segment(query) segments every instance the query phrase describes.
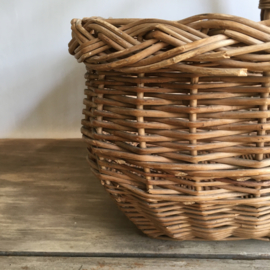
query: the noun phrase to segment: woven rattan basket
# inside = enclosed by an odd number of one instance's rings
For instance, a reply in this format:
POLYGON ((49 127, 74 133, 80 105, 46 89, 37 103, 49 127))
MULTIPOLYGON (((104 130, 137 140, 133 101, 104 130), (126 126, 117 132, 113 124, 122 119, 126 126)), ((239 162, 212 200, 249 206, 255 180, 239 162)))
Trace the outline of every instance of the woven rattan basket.
MULTIPOLYGON (((96 17, 72 20, 72 39, 69 45, 69 52, 86 65, 86 94, 82 133, 88 149, 88 160, 94 173, 130 220, 147 235, 154 238, 186 240, 226 240, 251 239, 270 240, 270 122, 269 99, 270 83, 270 20, 256 22, 243 18, 221 14, 203 14, 178 21, 170 21, 154 19, 102 19, 96 17)), ((269 1, 261 1, 263 19, 269 18, 269 1)))

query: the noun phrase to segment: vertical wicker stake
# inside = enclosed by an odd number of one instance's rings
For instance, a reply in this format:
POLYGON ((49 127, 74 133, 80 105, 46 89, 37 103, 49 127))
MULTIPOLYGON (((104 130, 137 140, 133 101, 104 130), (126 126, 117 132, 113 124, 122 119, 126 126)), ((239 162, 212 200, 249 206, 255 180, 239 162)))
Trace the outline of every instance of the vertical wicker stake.
MULTIPOLYGON (((98 104, 97 106, 97 110, 102 111, 103 109, 103 104, 98 104)), ((96 130, 98 134, 102 134, 102 127, 97 127, 96 130)), ((105 76, 106 75, 99 75, 98 78, 98 80, 104 80, 105 76)), ((103 117, 101 116, 97 116, 97 121, 102 121, 103 117)), ((101 89, 103 89, 104 88, 104 84, 99 84, 98 88, 101 89)), ((102 99, 103 98, 103 94, 98 94, 97 97, 102 99)))
MULTIPOLYGON (((88 105, 90 104, 85 103, 85 107, 86 106, 84 110, 88 112, 88 114, 85 113, 84 116, 85 114, 85 121, 90 121, 91 117, 90 115, 92 114, 94 109, 93 106, 88 105)), ((86 97, 87 100, 90 99, 91 103, 95 103, 93 101, 93 97, 94 98, 92 94, 91 97, 88 93, 88 89, 85 89, 84 93, 86 97)), ((89 71, 88 70, 86 74, 88 74, 89 71)), ((91 128, 91 129, 93 133, 93 128, 91 128)))
POLYGON ((270 18, 269 13, 270 15, 270 1, 268 0, 260 0, 259 5, 260 10, 261 8, 261 20, 266 20, 270 18))
MULTIPOLYGON (((138 130, 138 134, 141 136, 145 136, 145 129, 143 128, 139 128, 138 130)), ((138 92, 137 94, 137 98, 139 99, 143 99, 144 97, 144 92, 138 92)), ((144 122, 144 118, 143 116, 139 116, 138 115, 137 120, 139 123, 143 123, 144 122)), ((143 148, 147 148, 146 143, 147 142, 140 142, 140 147, 143 148)), ((153 189, 153 186, 147 183, 147 187, 149 193, 151 193, 151 189, 153 189)), ((142 110, 143 110, 143 105, 139 104, 137 105, 137 109, 142 110)), ((138 74, 138 78, 142 78, 144 77, 144 73, 140 73, 142 74, 138 74)), ((144 170, 146 173, 150 173, 150 169, 148 168, 144 168, 144 170)), ((138 87, 143 87, 144 85, 144 83, 140 83, 139 82, 138 87)), ((151 177, 146 177, 147 182, 149 181, 147 180, 151 180, 151 177)))
MULTIPOLYGON (((267 1, 260 1, 260 5, 262 9, 261 12, 261 20, 265 20, 270 19, 270 4, 266 2, 269 2, 267 1)), ((259 161, 263 160, 264 156, 264 154, 262 153, 256 155, 256 159, 259 161)), ((268 105, 261 105, 260 107, 260 111, 267 111, 268 109, 268 105)), ((263 129, 258 131, 258 135, 266 135, 266 130, 263 129)), ((269 93, 262 93, 261 96, 261 98, 267 98, 269 97, 269 93)), ((260 120, 259 118, 259 123, 265 123, 267 122, 267 118, 261 118, 260 120)), ((257 142, 257 147, 264 147, 265 143, 263 142, 259 142, 258 144, 257 142)), ((270 72, 264 72, 263 75, 266 76, 270 77, 270 72)), ((262 85, 265 87, 270 87, 270 83, 266 83, 262 85)), ((261 186, 257 186, 256 188, 258 191, 258 193, 261 189, 261 186)), ((260 197, 260 194, 256 194, 256 197, 260 197)))
MULTIPOLYGON (((189 120, 193 122, 197 120, 197 114, 195 113, 191 113, 189 117, 189 120)), ((197 99, 193 99, 193 97, 190 102, 190 107, 194 108, 197 107, 197 99)), ((193 77, 191 80, 191 84, 197 84, 199 80, 199 77, 193 77)), ((196 127, 192 127, 191 129, 190 127, 190 133, 195 134, 197 130, 197 128, 196 127)), ((191 89, 190 94, 193 95, 198 93, 198 89, 191 89)), ((196 156, 197 154, 197 150, 192 150, 191 153, 192 156, 196 156)), ((190 144, 195 145, 197 144, 197 140, 192 140, 191 139, 190 144)), ((201 190, 201 186, 197 186, 196 188, 198 192, 199 191, 201 190)), ((200 182, 200 180, 196 180, 196 182, 200 182)))
MULTIPOLYGON (((260 3, 260 8, 262 8, 261 13, 261 19, 264 20, 270 19, 270 3, 267 2, 269 1, 261 0, 260 3)), ((268 105, 261 105, 260 107, 260 111, 264 111, 268 110, 268 105)), ((256 159, 260 161, 261 160, 263 160, 263 155, 262 153, 256 155, 256 159)), ((267 98, 269 97, 269 93, 262 93, 261 96, 261 98, 267 98)), ((258 135, 265 135, 267 131, 263 130, 259 130, 261 131, 258 131, 258 135)), ((260 121, 258 122, 263 123, 267 122, 267 118, 262 118, 258 120, 260 121)), ((261 142, 257 143, 258 148, 259 147, 264 147, 264 142, 261 142)), ((270 76, 270 72, 264 72, 263 75, 266 76, 270 76)), ((266 83, 262 86, 266 87, 270 87, 270 83, 266 83)))
MULTIPOLYGON (((84 125, 85 121, 87 124, 87 122, 91 123, 93 118, 95 108, 96 108, 94 100, 95 96, 95 93, 91 90, 89 89, 89 85, 86 90, 85 88, 84 95, 85 93, 86 97, 84 100, 84 104, 86 107, 83 111, 86 120, 82 121, 82 125, 84 125)), ((94 154, 93 147, 94 146, 90 145, 88 147, 88 155, 87 157, 88 161, 93 160, 97 160, 98 157, 94 154)), ((85 78, 92 72, 91 70, 87 70, 87 73, 85 74, 85 78)), ((91 130, 92 134, 95 133, 95 128, 91 126, 91 130)), ((102 182, 101 182, 102 184, 104 183, 102 182)), ((91 81, 90 84, 91 86, 91 81)))
MULTIPOLYGON (((192 100, 190 102, 190 107, 194 108, 197 107, 197 99, 193 99, 192 97, 192 100)), ((197 114, 195 113, 191 113, 190 116, 190 121, 194 122, 195 121, 197 120, 197 114)), ((191 79, 191 84, 197 84, 199 80, 199 77, 195 77, 191 79)), ((196 94, 198 93, 198 89, 191 89, 191 95, 196 94)), ((190 128, 190 133, 196 133, 196 128, 192 127, 194 128, 190 128)), ((191 155, 196 156, 197 154, 197 150, 192 150, 191 153, 191 155)), ((195 145, 197 142, 197 140, 192 140, 189 142, 193 145, 195 145)))
MULTIPOLYGON (((102 127, 98 127, 97 126, 96 131, 98 134, 102 134, 103 133, 103 129, 102 127)), ((103 104, 98 104, 97 106, 97 110, 102 111, 103 109, 103 104)), ((98 80, 103 80, 105 79, 105 75, 99 75, 98 78, 98 80)), ((100 122, 103 120, 103 116, 97 116, 97 121, 101 121, 100 122)), ((98 89, 102 89, 104 88, 104 84, 99 84, 98 89)), ((97 97, 101 99, 103 98, 103 94, 98 93, 97 97)), ((100 166, 101 170, 106 170, 106 168, 104 166, 100 166)), ((110 181, 106 180, 106 184, 109 185, 110 185, 110 181)), ((103 158, 101 157, 98 158, 99 160, 103 160, 103 158)))

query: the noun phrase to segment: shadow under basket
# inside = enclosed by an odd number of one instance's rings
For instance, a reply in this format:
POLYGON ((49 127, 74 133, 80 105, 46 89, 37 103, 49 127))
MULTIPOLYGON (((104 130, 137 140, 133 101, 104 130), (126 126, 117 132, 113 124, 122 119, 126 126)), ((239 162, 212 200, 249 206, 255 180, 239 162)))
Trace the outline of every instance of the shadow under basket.
MULTIPOLYGON (((88 161, 93 171, 127 217, 147 235, 154 238, 184 240, 230 240, 251 239, 270 240, 270 113, 269 109, 270 73, 270 20, 258 22, 234 16, 219 14, 202 14, 179 21, 170 21, 154 19, 104 19, 95 17, 72 20, 72 39, 69 45, 69 51, 79 62, 83 62, 87 67, 84 116, 82 131, 88 150, 88 161)), ((267 20, 269 12, 265 9, 262 16, 267 20)))

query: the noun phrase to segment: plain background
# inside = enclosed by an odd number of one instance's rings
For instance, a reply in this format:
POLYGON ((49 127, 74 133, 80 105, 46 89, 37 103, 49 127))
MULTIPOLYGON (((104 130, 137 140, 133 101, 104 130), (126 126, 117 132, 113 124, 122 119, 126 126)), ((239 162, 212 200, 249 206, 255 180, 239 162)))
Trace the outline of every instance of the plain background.
POLYGON ((121 18, 157 18, 173 20, 179 20, 195 14, 214 12, 237 15, 258 21, 260 12, 258 5, 259 0, 110 0, 48 0, 44 1, 26 0, 0 0, 0 22, 1 26, 0 39, 0 138, 70 138, 81 137, 80 128, 84 83, 84 64, 78 64, 74 58, 67 53, 67 45, 70 39, 70 19, 79 18, 94 16, 121 18))

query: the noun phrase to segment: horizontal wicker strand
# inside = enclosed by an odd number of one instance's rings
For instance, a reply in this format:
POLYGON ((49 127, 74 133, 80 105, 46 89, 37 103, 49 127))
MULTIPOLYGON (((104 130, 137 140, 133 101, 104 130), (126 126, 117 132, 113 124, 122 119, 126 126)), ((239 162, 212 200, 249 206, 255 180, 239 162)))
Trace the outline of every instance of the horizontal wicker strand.
POLYGON ((259 4, 259 8, 262 9, 269 9, 270 7, 270 1, 268 0, 260 0, 259 4))
POLYGON ((97 17, 71 20, 72 38, 69 44, 69 51, 79 63, 83 62, 87 70, 85 76, 86 84, 82 125, 81 131, 88 150, 87 160, 93 172, 129 219, 146 234, 153 238, 187 240, 230 240, 249 239, 270 240, 270 97, 270 25, 269 0, 260 1, 260 7, 264 9, 263 17, 268 20, 257 22, 236 16, 221 14, 201 14, 177 21, 154 19, 105 19, 97 17))

